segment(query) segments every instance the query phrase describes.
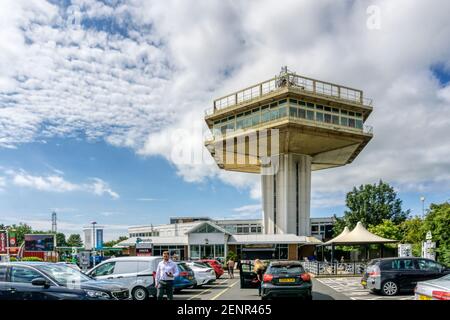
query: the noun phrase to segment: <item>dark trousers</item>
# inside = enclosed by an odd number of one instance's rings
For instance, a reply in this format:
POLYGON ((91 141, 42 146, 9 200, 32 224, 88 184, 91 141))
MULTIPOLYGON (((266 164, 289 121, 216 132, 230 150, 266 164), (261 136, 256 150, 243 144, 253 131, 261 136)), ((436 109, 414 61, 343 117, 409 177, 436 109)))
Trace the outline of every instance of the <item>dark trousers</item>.
POLYGON ((157 292, 157 298, 158 300, 162 300, 164 295, 164 292, 167 296, 168 300, 173 300, 173 280, 166 280, 164 281, 160 281, 158 285, 157 292))

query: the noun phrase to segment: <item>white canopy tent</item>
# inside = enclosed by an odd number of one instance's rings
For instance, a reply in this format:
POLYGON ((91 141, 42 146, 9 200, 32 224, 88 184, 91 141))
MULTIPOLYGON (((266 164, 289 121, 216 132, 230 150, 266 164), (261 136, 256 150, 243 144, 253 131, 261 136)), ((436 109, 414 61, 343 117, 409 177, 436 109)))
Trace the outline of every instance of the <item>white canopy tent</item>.
POLYGON ((387 239, 374 234, 370 232, 363 226, 361 222, 358 222, 354 229, 350 233, 347 226, 341 234, 325 243, 324 244, 325 246, 334 244, 347 245, 369 244, 384 243, 394 243, 399 241, 397 240, 387 239))
POLYGON ((370 232, 363 226, 361 222, 358 222, 354 229, 351 231, 349 231, 348 227, 345 227, 344 231, 339 235, 323 244, 323 246, 332 246, 331 255, 332 262, 334 258, 334 246, 337 245, 349 245, 347 246, 356 245, 363 245, 378 244, 382 245, 385 243, 395 243, 400 241, 394 240, 381 237, 370 232))

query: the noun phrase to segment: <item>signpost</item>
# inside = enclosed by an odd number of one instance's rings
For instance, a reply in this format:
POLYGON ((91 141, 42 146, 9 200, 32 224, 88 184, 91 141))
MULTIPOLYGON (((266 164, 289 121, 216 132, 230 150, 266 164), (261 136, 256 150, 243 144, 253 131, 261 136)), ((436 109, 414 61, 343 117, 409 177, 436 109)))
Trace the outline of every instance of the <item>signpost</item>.
POLYGON ((0 260, 3 261, 9 262, 10 258, 9 251, 9 247, 8 230, 0 230, 0 255, 1 259, 0 260))
POLYGON ((398 257, 412 257, 412 245, 410 244, 399 244, 398 247, 398 257))
POLYGON ((72 263, 76 263, 76 258, 78 251, 76 247, 72 247, 71 249, 72 263))
POLYGON ((436 242, 432 242, 432 236, 431 231, 428 231, 426 235, 426 241, 422 242, 422 257, 425 258, 433 260, 435 260, 436 256, 435 250, 436 248, 436 242))
POLYGON ((90 252, 88 251, 82 251, 81 253, 80 251, 79 257, 80 267, 81 267, 83 271, 85 271, 89 268, 90 264, 90 252))

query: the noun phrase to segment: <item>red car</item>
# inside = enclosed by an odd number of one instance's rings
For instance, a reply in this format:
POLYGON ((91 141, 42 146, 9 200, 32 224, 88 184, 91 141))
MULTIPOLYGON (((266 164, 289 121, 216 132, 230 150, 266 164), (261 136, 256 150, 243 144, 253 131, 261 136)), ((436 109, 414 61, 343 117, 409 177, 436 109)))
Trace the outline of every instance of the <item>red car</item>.
POLYGON ((214 270, 216 274, 216 279, 220 278, 220 276, 224 274, 224 270, 222 265, 219 261, 212 259, 203 259, 199 261, 206 263, 211 266, 214 270))

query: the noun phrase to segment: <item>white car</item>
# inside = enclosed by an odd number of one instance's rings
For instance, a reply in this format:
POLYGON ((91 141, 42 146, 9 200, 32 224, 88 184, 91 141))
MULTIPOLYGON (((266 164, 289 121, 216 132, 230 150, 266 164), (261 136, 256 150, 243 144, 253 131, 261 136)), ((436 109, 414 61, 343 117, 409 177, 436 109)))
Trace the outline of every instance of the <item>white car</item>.
POLYGON ((215 271, 211 267, 207 266, 203 263, 199 262, 186 262, 187 265, 194 271, 194 275, 197 282, 196 286, 194 287, 197 287, 214 282, 216 280, 216 276, 215 271))
POLYGON ((131 298, 135 300, 146 300, 151 296, 156 297, 157 292, 154 281, 156 271, 158 264, 162 260, 162 256, 134 256, 130 257, 123 257, 111 258, 102 262, 92 269, 87 272, 87 275, 99 280, 110 281, 121 284, 129 289, 131 298))
POLYGON ((450 274, 443 277, 437 279, 426 281, 418 282, 415 291, 415 300, 450 300, 450 274))

